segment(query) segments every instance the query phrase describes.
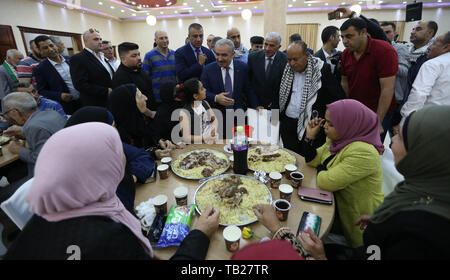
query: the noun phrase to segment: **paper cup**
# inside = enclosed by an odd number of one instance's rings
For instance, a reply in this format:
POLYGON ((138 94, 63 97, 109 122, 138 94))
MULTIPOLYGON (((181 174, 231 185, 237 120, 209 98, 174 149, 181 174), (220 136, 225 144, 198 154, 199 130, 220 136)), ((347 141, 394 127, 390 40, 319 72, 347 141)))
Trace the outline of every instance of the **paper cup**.
POLYGON ((157 168, 158 171, 161 179, 167 179, 168 177, 168 173, 169 165, 165 164, 161 164, 163 165, 159 165, 157 168))
POLYGON ((290 174, 293 172, 297 171, 297 166, 293 164, 288 164, 286 165, 285 166, 285 170, 286 178, 289 179, 290 179, 290 174))
POLYGON ((188 188, 184 187, 177 187, 173 192, 177 205, 182 206, 187 205, 188 197, 188 188))
POLYGON ((274 201, 273 205, 274 205, 276 212, 277 218, 281 221, 285 221, 287 220, 289 211, 291 207, 291 205, 289 201, 283 199, 279 199, 279 200, 274 201))
POLYGON ((165 157, 161 159, 161 163, 164 164, 170 165, 170 164, 172 160, 172 158, 170 157, 165 157))
POLYGON ((281 184, 279 187, 280 195, 280 199, 284 199, 290 202, 293 191, 293 187, 291 185, 285 184, 281 184))
POLYGON ((223 235, 226 245, 227 250, 230 252, 235 252, 239 249, 239 245, 241 236, 242 233, 240 228, 234 225, 231 225, 226 227, 223 231, 223 235))
POLYGON ((165 216, 167 215, 167 203, 168 199, 166 195, 157 195, 153 200, 154 205, 156 213, 157 214, 161 213, 162 214, 165 216))
POLYGON ((282 174, 278 172, 270 172, 269 175, 271 186, 273 188, 278 188, 281 182, 282 174))
POLYGON ((302 181, 304 177, 304 176, 301 172, 295 171, 290 174, 291 184, 292 182, 292 187, 297 188, 302 186, 302 181))

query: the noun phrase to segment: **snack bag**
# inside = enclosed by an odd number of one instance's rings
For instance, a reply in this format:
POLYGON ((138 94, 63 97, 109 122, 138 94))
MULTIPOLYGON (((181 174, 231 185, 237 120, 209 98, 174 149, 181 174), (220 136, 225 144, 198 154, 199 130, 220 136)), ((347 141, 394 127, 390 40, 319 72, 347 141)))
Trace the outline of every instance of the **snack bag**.
POLYGON ((172 246, 179 246, 187 235, 188 236, 191 219, 195 209, 195 204, 184 206, 172 205, 164 227, 164 229, 156 247, 157 248, 162 248, 172 246))

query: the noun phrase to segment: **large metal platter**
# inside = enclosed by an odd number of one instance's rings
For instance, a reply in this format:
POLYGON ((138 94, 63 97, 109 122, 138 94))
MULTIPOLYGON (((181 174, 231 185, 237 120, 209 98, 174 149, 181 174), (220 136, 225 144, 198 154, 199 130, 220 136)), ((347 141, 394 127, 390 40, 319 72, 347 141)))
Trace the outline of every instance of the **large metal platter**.
MULTIPOLYGON (((291 151, 285 148, 283 148, 279 147, 279 149, 283 150, 290 154, 291 155, 295 158, 295 165, 298 166, 298 160, 294 153, 291 151)), ((249 148, 249 151, 260 147, 264 147, 262 146, 254 146, 249 148)), ((269 173, 272 171, 262 170, 264 171, 268 174, 269 173)), ((259 170, 254 170, 249 167, 249 170, 253 171, 257 171, 259 170)), ((284 171, 279 172, 281 173, 284 171)))
POLYGON ((172 171, 178 176, 185 179, 192 180, 198 180, 205 179, 223 174, 224 173, 229 169, 231 164, 228 156, 224 153, 220 151, 213 149, 197 149, 199 150, 194 150, 184 153, 180 155, 174 160, 172 161, 171 166, 172 171), (184 157, 194 152, 199 152, 202 151, 217 152, 224 155, 226 159, 227 163, 227 167, 223 171, 218 174, 208 177, 193 178, 187 177, 183 175, 176 171, 176 170, 174 167, 175 162, 179 159, 184 157))
MULTIPOLYGON (((222 175, 214 176, 207 180, 202 183, 196 190, 194 194, 194 202, 196 206, 196 210, 201 216, 201 212, 198 207, 197 202, 197 195, 198 191, 202 189, 207 183, 211 181, 225 178, 231 176, 238 176, 240 177, 249 178, 256 181, 266 189, 268 194, 267 193, 266 199, 269 205, 270 204, 272 203, 272 194, 270 190, 266 185, 259 181, 254 178, 254 177, 236 174, 224 174, 222 175)), ((243 226, 251 224, 257 221, 258 221, 256 217, 256 219, 248 221, 246 221, 240 224, 234 224, 237 226, 243 226)), ((224 226, 228 226, 232 224, 229 224, 219 223, 219 225, 224 226)))

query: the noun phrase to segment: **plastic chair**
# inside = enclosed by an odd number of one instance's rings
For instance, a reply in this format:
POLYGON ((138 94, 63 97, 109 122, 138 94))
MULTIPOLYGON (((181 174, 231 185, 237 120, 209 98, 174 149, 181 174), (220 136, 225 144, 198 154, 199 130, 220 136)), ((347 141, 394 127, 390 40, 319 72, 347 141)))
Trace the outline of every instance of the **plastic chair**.
POLYGON ((7 200, 2 203, 0 207, 15 224, 16 224, 18 228, 22 230, 27 223, 31 218, 33 214, 29 209, 29 204, 24 200, 33 182, 34 178, 31 178, 19 187, 13 195, 7 200))

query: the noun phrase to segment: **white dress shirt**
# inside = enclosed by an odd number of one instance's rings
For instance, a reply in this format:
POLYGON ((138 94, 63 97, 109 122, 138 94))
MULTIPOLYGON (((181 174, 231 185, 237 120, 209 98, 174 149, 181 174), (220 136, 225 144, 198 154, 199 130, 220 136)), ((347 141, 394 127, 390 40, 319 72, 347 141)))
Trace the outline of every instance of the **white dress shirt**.
POLYGON ((105 58, 110 64, 113 67, 114 71, 117 71, 118 67, 120 66, 121 62, 120 60, 114 57, 113 56, 113 60, 111 60, 107 58, 105 58))
POLYGON ((291 97, 285 113, 287 117, 294 118, 298 118, 300 114, 301 103, 303 94, 303 90, 306 78, 306 71, 302 73, 295 72, 293 84, 291 97))
POLYGON ((61 56, 62 60, 61 64, 59 64, 51 59, 47 58, 53 67, 54 67, 61 77, 66 84, 70 92, 69 92, 72 96, 74 100, 75 100, 79 99, 80 95, 79 91, 76 90, 73 85, 71 76, 70 71, 70 67, 63 56, 61 56))
POLYGON ((331 69, 331 73, 335 73, 334 72, 336 65, 335 65, 332 63, 330 58, 334 53, 331 54, 327 53, 327 51, 326 50, 322 48, 322 50, 325 56, 326 60, 326 62, 330 65, 331 69))
POLYGON ((402 107, 401 112, 402 118, 401 125, 403 125, 405 118, 414 111, 421 109, 424 107, 434 105, 450 105, 450 96, 448 92, 450 88, 450 51, 444 54, 427 61, 422 65, 414 82, 406 103, 402 107))
POLYGON ((114 74, 111 70, 112 66, 105 61, 104 53, 100 52, 97 54, 90 49, 88 48, 86 48, 86 50, 93 54, 100 62, 103 65, 110 75, 111 79, 113 78, 113 74, 114 74))
MULTIPOLYGON (((265 69, 266 71, 269 63, 269 57, 265 56, 265 69)), ((272 61, 272 65, 273 65, 275 57, 277 53, 276 53, 271 57, 272 61)))

